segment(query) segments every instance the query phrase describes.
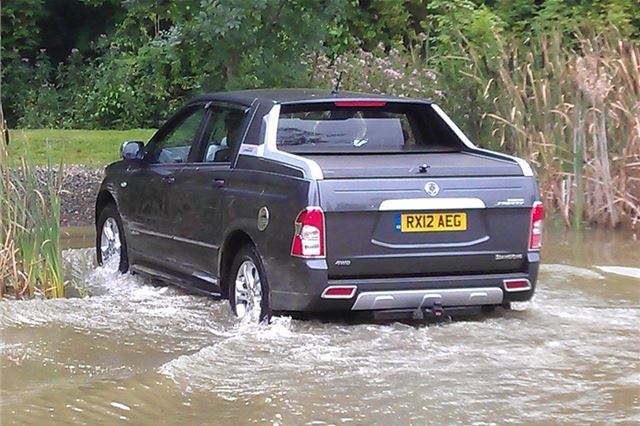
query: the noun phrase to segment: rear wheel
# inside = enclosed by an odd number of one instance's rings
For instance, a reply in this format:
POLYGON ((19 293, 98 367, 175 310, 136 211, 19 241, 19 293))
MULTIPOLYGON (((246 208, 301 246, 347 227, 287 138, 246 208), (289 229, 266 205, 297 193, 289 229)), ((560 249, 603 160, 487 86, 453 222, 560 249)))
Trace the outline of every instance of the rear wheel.
POLYGON ((99 216, 97 227, 96 243, 97 259, 99 265, 112 265, 117 266, 118 270, 123 273, 128 271, 129 267, 124 230, 120 216, 114 204, 109 204, 104 207, 99 216))
POLYGON ((229 292, 229 301, 233 312, 238 318, 243 319, 248 318, 252 322, 258 323, 270 319, 271 312, 269 305, 269 289, 260 256, 254 246, 245 246, 239 251, 234 260, 230 275, 229 292))

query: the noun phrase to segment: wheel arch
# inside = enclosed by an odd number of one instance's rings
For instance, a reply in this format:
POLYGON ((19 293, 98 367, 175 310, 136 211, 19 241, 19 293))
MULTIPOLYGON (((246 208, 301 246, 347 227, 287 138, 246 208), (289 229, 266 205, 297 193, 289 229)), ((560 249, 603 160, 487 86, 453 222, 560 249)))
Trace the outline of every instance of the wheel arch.
POLYGON ((100 214, 106 205, 113 203, 117 209, 117 204, 114 196, 108 190, 104 189, 99 192, 96 200, 94 222, 97 226, 100 214))
POLYGON ((246 245, 257 247, 252 237, 245 231, 238 229, 229 233, 225 239, 220 251, 218 270, 220 273, 220 289, 222 297, 224 298, 228 297, 229 281, 230 270, 236 255, 240 249, 246 245))

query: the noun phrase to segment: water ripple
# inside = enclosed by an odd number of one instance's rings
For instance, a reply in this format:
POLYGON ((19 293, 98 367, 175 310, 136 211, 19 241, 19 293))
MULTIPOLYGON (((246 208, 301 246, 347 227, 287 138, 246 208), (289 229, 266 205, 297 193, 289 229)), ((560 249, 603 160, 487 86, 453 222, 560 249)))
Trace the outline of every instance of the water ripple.
POLYGON ((86 298, 0 302, 2 337, 2 424, 56 419, 61 422, 111 423, 119 419, 141 424, 157 414, 160 408, 167 416, 158 423, 201 423, 236 424, 240 418, 246 423, 315 424, 346 423, 557 423, 619 422, 640 419, 640 364, 637 326, 640 322, 637 295, 630 288, 629 280, 612 285, 610 274, 559 263, 542 267, 535 300, 487 317, 432 325, 394 323, 378 325, 338 322, 298 321, 278 316, 268 325, 252 325, 233 320, 226 302, 193 295, 134 276, 116 274, 112 268, 94 268, 91 249, 65 252, 65 265, 92 296, 86 298))

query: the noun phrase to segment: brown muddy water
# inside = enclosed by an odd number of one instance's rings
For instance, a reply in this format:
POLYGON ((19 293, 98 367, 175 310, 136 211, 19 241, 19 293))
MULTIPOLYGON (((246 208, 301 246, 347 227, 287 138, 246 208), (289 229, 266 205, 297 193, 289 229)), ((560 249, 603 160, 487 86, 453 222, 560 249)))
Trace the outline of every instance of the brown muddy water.
MULTIPOLYGON (((352 324, 340 322, 300 321, 276 317, 271 325, 254 326, 237 322, 231 316, 226 302, 190 295, 172 287, 156 286, 140 277, 122 276, 94 266, 92 249, 69 249, 64 254, 68 272, 91 292, 92 297, 42 301, 0 301, 2 338, 0 381, 2 425, 68 423, 88 424, 143 423, 170 424, 365 424, 640 423, 640 240, 613 233, 588 233, 580 238, 571 233, 547 232, 538 289, 534 301, 478 319, 437 324, 352 324)), ((83 245, 77 236, 68 246, 83 245)), ((91 244, 94 238, 89 233, 85 239, 91 244)))

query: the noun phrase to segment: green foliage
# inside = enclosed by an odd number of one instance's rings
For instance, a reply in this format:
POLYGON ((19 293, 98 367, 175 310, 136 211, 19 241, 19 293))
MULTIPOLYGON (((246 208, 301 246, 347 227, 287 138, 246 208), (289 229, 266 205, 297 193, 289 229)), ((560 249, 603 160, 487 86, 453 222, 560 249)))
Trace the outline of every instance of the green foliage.
POLYGON ((27 54, 37 48, 39 31, 38 20, 45 15, 45 8, 43 0, 15 0, 2 3, 2 28, 1 32, 2 36, 3 48, 6 46, 7 50, 12 50, 27 54))
POLYGON ((29 88, 34 71, 28 64, 29 58, 34 56, 39 42, 39 31, 38 20, 43 16, 45 12, 42 0, 16 0, 2 3, 1 14, 1 32, 0 55, 2 63, 0 73, 2 84, 1 96, 6 117, 10 123, 15 121, 16 117, 21 116, 24 112, 20 98, 29 88))
POLYGON ((190 66, 205 75, 201 83, 203 89, 210 90, 292 85, 303 82, 307 73, 306 65, 300 60, 308 53, 320 50, 324 41, 328 36, 327 30, 339 10, 339 1, 312 2, 308 1, 254 0, 231 0, 224 2, 210 0, 201 2, 201 9, 194 19, 184 22, 184 36, 181 40, 181 49, 193 52, 190 56, 190 66))
MULTIPOLYGON (((601 32, 612 26, 618 27, 623 37, 640 38, 639 0, 449 0, 121 0, 6 0, 2 6, 2 102, 9 125, 25 127, 102 128, 154 127, 189 96, 207 91, 262 87, 304 86, 318 80, 314 66, 318 58, 327 58, 326 67, 334 67, 338 58, 353 58, 366 51, 381 59, 387 54, 394 63, 392 51, 407 55, 406 70, 428 69, 438 77, 422 95, 442 94, 440 102, 464 122, 471 133, 481 132, 482 111, 488 106, 481 89, 471 87, 459 76, 475 72, 468 47, 480 50, 488 75, 493 73, 507 42, 527 43, 530 38, 558 30, 565 36, 563 43, 576 49, 575 31, 591 29, 601 32), (376 52, 381 43, 384 52, 376 52)), ((398 79, 390 79, 389 84, 403 84, 398 79)), ((384 90, 383 80, 373 85, 384 90)), ((386 91, 404 90, 390 85, 386 91)))

